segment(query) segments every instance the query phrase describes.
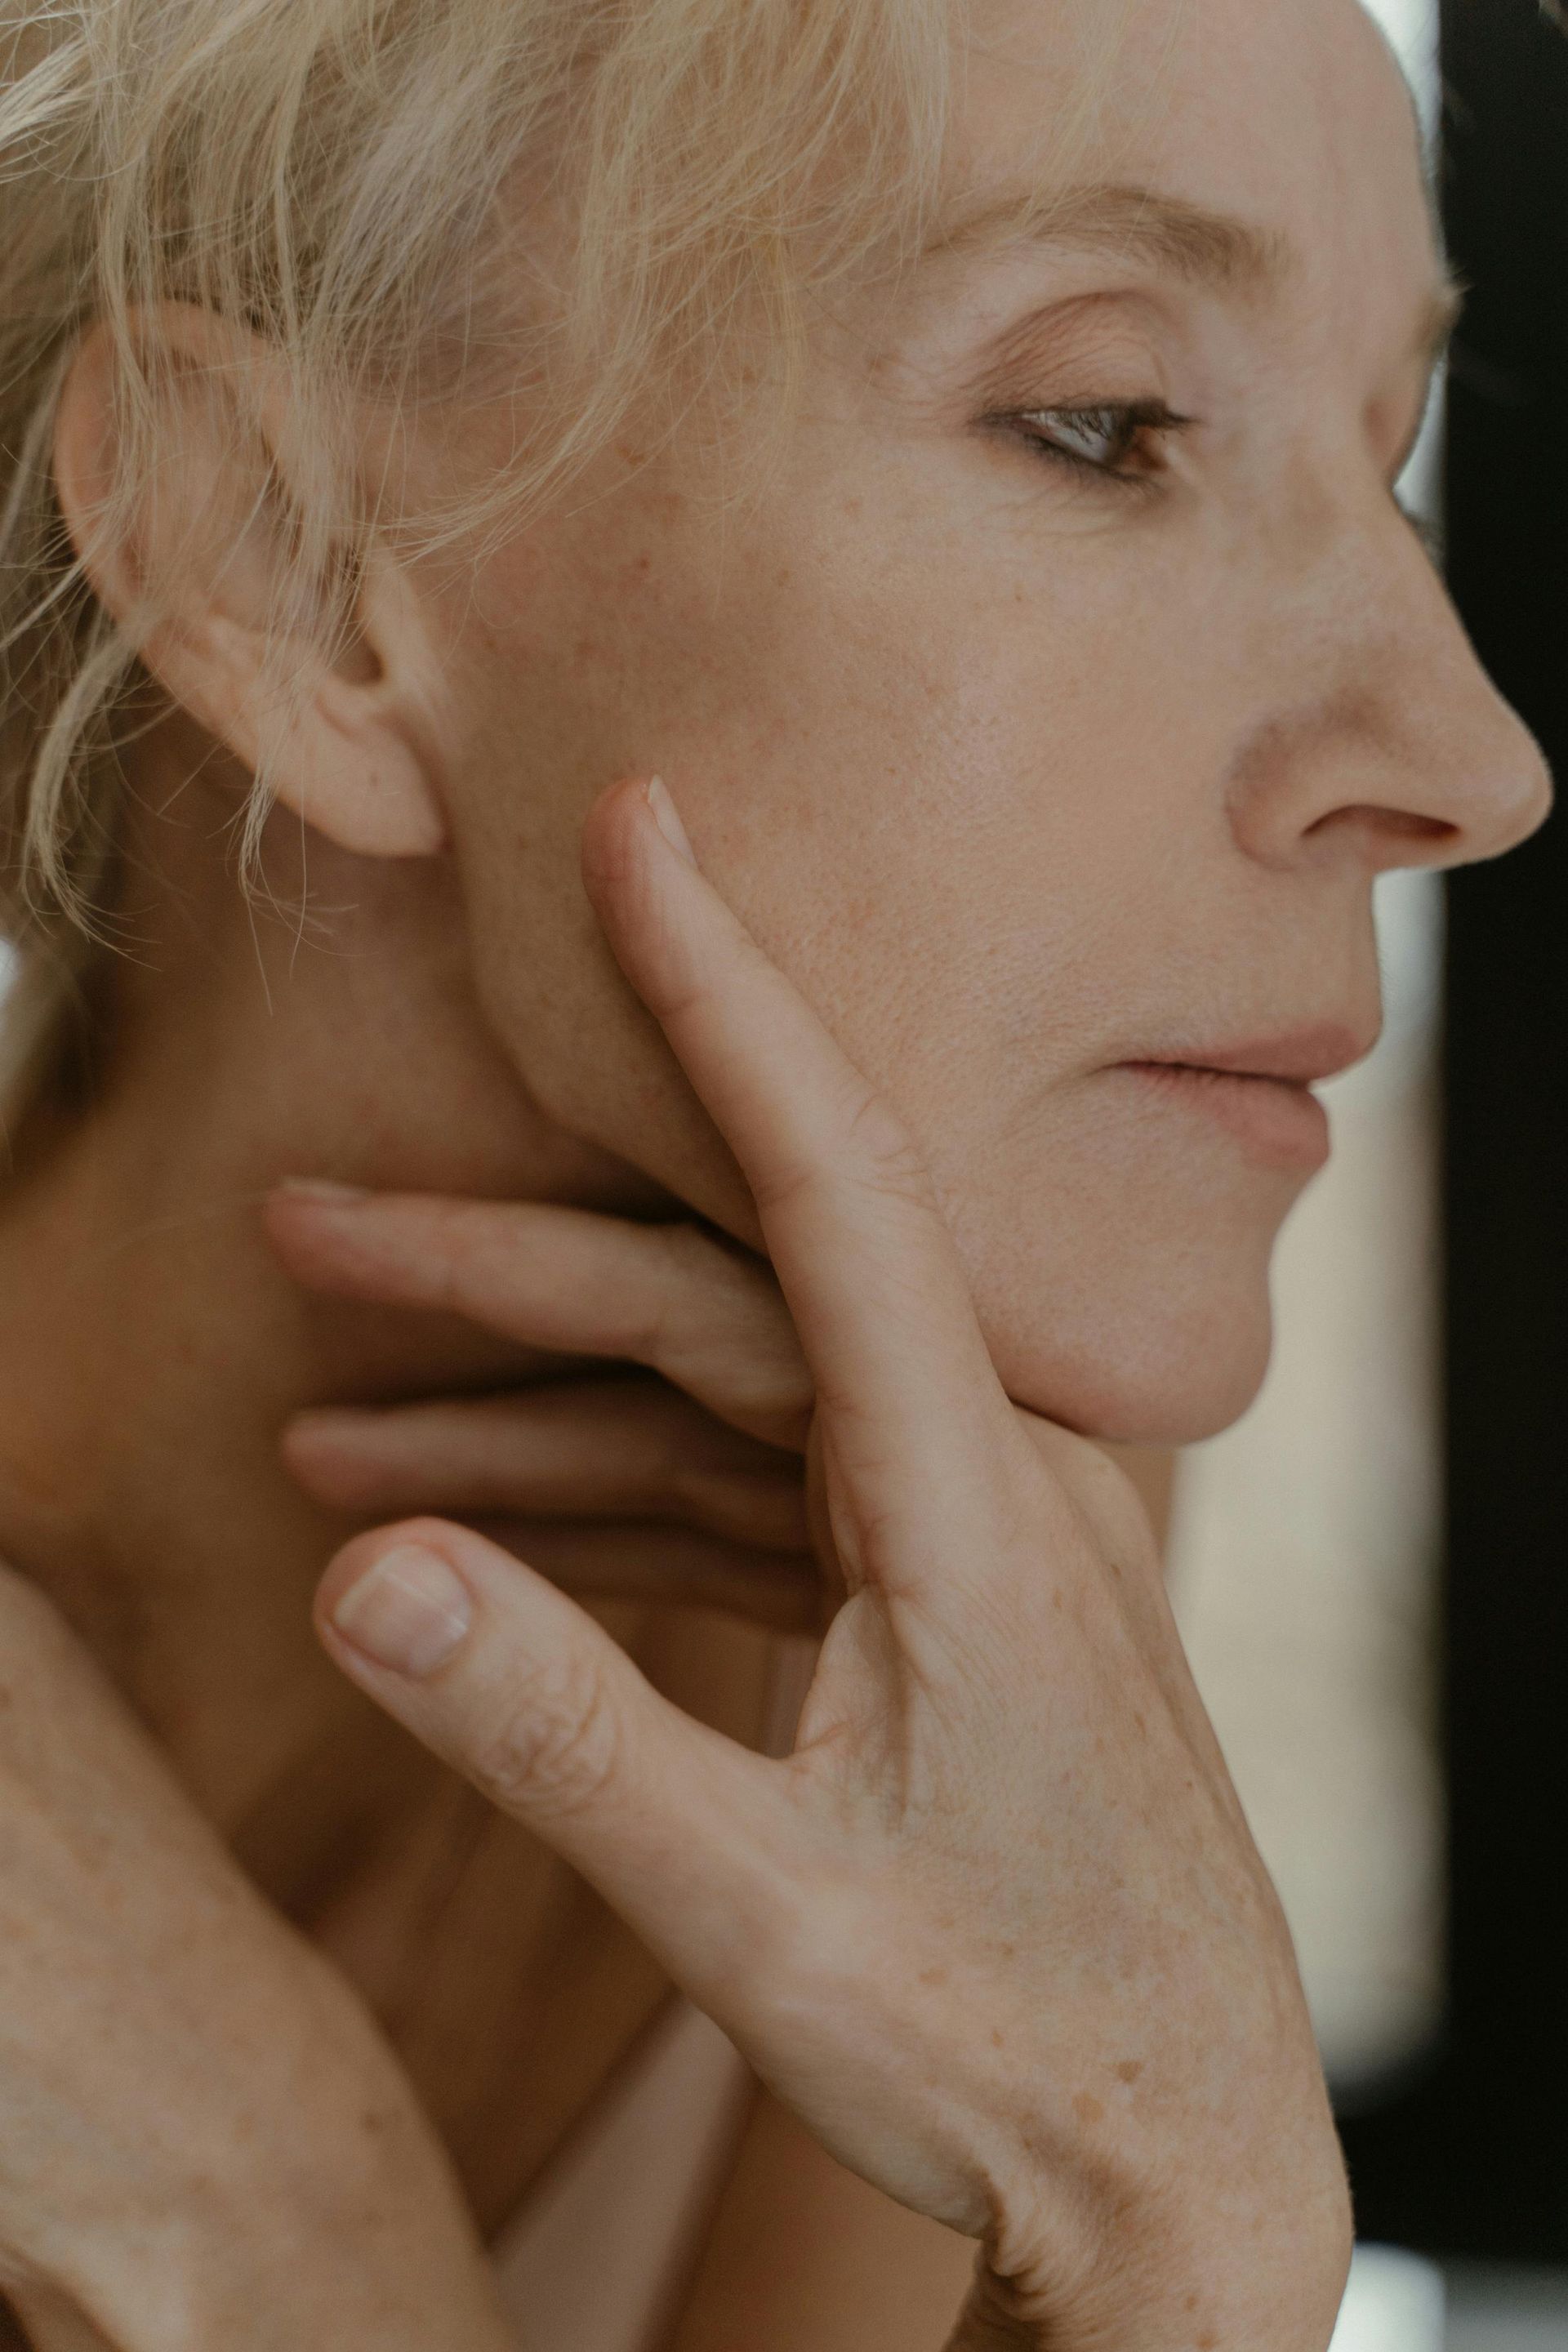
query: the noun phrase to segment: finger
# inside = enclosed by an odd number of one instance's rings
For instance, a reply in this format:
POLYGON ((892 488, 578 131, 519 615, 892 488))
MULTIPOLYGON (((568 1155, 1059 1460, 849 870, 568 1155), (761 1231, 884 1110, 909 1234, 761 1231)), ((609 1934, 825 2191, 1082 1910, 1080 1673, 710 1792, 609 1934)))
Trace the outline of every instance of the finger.
POLYGON ((545 1385, 519 1394, 369 1410, 323 1409, 297 1415, 283 1433, 285 1463, 310 1494, 334 1507, 388 1517, 423 1509, 471 1518, 478 1514, 668 1519, 747 1544, 795 1551, 809 1549, 800 1457, 735 1432, 662 1381, 604 1381, 545 1385))
POLYGON ((1081 1514, 1104 1558, 1134 1567, 1142 1581, 1163 1591, 1163 1513, 1168 1507, 1173 1463, 1172 1455, 1094 1443, 1021 1408, 1016 1409, 1021 1432, 1081 1514))
POLYGON ((552 1203, 496 1203, 291 1184, 271 1194, 263 1212, 269 1236, 297 1277, 340 1296, 458 1313, 517 1343, 566 1353, 624 1360, 652 1369, 734 1425, 769 1442, 802 1446, 813 1401, 802 1350, 773 1276, 762 1261, 690 1224, 647 1225, 552 1203))
POLYGON ((686 1716, 656 1693, 623 1650, 569 1599, 475 1533, 438 1521, 420 1518, 355 1539, 332 1562, 317 1593, 316 1623, 324 1644, 342 1668, 395 1717, 589 1879, 698 2002, 720 2012, 725 1986, 773 1927, 781 1891, 797 1880, 802 1824, 781 1769, 686 1716))
POLYGON ((617 1601, 712 1611, 781 1633, 821 1635, 843 1595, 825 1579, 811 1553, 759 1549, 710 1536, 649 1523, 573 1524, 464 1514, 465 1523, 577 1600, 617 1601))
POLYGON ((928 1517, 935 1502, 953 1526, 992 1490, 992 1460, 999 1448, 1016 1461, 1022 1444, 979 1329, 963 1269, 906 1129, 846 1056, 813 1011, 661 827, 660 806, 679 831, 668 798, 630 781, 600 796, 584 835, 584 879, 613 949, 736 1158, 755 1198, 767 1247, 803 1343, 840 1466, 877 1474, 880 1504, 902 1519, 928 1517))

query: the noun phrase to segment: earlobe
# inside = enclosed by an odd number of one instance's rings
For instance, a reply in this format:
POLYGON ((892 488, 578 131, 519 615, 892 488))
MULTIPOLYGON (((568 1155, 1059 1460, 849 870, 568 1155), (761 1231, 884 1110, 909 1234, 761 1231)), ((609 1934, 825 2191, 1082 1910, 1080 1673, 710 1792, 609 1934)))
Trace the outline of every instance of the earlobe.
POLYGON ((54 448, 58 502, 94 593, 129 632, 143 667, 170 696, 251 772, 263 774, 277 799, 344 849, 374 858, 437 856, 448 838, 427 733, 427 673, 419 612, 396 569, 375 549, 362 568, 353 631, 335 651, 302 635, 294 646, 268 643, 288 564, 296 560, 287 510, 292 472, 288 398, 277 361, 257 336, 195 306, 168 302, 136 320, 175 363, 158 369, 153 443, 137 461, 144 484, 122 485, 112 340, 101 325, 86 336, 60 394, 54 448), (242 407, 232 395, 237 363, 252 368, 259 399, 242 407))
POLYGON ((270 717, 253 718, 258 698, 253 691, 246 714, 247 764, 269 775, 276 800, 339 846, 361 856, 382 858, 430 857, 443 853, 449 839, 422 683, 423 640, 419 617, 406 583, 389 560, 374 550, 361 571, 357 632, 329 666, 313 660, 310 690, 285 702, 274 697, 270 717))
POLYGON ((398 727, 375 719, 352 703, 341 709, 332 680, 324 679, 291 724, 285 722, 273 741, 256 730, 253 773, 265 762, 276 800, 340 846, 360 856, 385 858, 426 857, 439 855, 448 844, 447 827, 432 777, 416 746, 398 727))

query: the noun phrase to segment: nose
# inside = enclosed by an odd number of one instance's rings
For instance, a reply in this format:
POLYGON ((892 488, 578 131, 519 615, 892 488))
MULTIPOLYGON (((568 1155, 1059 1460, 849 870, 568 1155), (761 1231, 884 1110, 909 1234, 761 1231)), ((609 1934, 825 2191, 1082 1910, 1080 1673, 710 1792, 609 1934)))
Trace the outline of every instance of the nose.
POLYGON ((1282 586, 1287 612, 1274 611, 1262 667, 1277 680, 1278 699, 1246 740, 1230 776, 1229 814, 1239 844, 1270 866, 1354 863, 1373 875, 1398 866, 1450 867, 1497 856, 1536 832, 1552 808, 1552 782, 1539 746, 1483 672, 1448 596, 1416 534, 1381 488, 1363 511, 1321 518, 1314 552, 1296 536, 1282 586))

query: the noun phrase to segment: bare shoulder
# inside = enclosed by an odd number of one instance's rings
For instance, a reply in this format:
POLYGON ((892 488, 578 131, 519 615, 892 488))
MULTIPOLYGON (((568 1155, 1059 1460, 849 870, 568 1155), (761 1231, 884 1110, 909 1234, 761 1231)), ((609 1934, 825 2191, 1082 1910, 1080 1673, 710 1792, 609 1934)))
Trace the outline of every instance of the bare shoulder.
POLYGON ((831 2158, 789 2112, 765 2095, 757 2103, 670 2352, 942 2352, 968 2291, 976 2251, 971 2242, 893 2202, 831 2158))

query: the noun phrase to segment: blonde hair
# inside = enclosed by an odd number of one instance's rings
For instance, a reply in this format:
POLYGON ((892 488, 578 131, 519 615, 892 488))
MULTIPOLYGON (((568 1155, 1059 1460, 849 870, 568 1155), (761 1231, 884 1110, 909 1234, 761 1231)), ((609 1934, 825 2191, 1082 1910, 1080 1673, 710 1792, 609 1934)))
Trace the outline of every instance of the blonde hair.
MULTIPOLYGON (((921 237, 935 194, 950 122, 954 0, 0 0, 0 932, 15 961, 0 1040, 0 1115, 12 1121, 58 1070, 113 926, 114 870, 126 781, 118 752, 156 697, 137 658, 156 607, 117 621, 97 600, 61 520, 50 463, 58 399, 80 338, 98 322, 110 336, 120 428, 102 528, 110 543, 153 482, 161 355, 136 314, 171 299, 212 309, 260 338, 288 388, 291 441, 310 454, 313 478, 290 516, 298 558, 275 630, 280 646, 346 628, 356 563, 377 519, 348 489, 354 415, 366 400, 410 410, 488 387, 515 386, 521 420, 510 465, 396 522, 403 549, 426 552, 489 528, 514 529, 610 442, 632 405, 668 413, 695 361, 717 383, 742 316, 765 323, 785 406, 799 381, 813 292, 921 237), (531 222, 569 224, 547 289, 533 283, 531 222)), ((259 773, 240 844, 253 852, 268 800, 259 773)), ((258 392, 245 368, 223 388, 240 414, 258 392)))

